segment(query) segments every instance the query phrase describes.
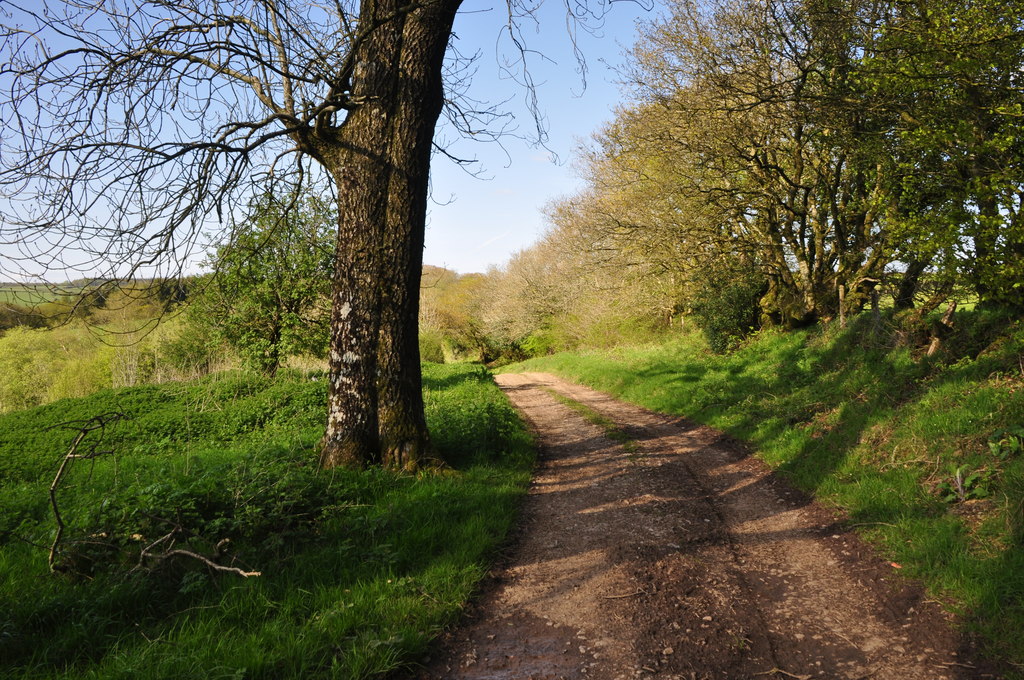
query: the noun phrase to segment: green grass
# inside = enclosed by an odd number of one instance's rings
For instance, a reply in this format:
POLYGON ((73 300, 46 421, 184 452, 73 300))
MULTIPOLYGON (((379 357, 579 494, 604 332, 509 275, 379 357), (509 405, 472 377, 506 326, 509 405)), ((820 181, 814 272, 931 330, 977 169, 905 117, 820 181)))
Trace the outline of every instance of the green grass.
POLYGON ((914 342, 898 342, 903 325, 887 316, 879 329, 869 316, 857 319, 844 331, 835 326, 795 332, 763 332, 731 355, 712 355, 696 332, 659 344, 597 352, 552 355, 502 370, 547 370, 661 412, 682 415, 721 429, 751 444, 766 462, 799 487, 844 510, 852 524, 869 526, 868 536, 909 575, 919 577, 985 641, 987 653, 1022 665, 1024 659, 1024 518, 1024 330, 1022 321, 990 312, 961 312, 940 356, 928 358, 914 342))
POLYGON ((377 469, 318 471, 313 447, 322 432, 325 381, 294 373, 271 380, 248 374, 217 376, 193 383, 111 391, 0 416, 0 676, 19 678, 366 678, 417 662, 437 632, 454 621, 507 530, 529 478, 533 454, 529 438, 510 405, 479 366, 425 366, 425 400, 435 445, 451 464, 449 469, 406 476, 377 469), (69 536, 59 555, 60 574, 47 572, 47 550, 55 528, 45 492, 73 433, 52 425, 114 409, 133 417, 105 434, 115 454, 76 464, 57 493, 69 536), (142 547, 173 530, 177 547, 211 556, 224 538, 218 562, 262 574, 251 579, 212 571, 193 558, 172 559, 134 571, 142 547))

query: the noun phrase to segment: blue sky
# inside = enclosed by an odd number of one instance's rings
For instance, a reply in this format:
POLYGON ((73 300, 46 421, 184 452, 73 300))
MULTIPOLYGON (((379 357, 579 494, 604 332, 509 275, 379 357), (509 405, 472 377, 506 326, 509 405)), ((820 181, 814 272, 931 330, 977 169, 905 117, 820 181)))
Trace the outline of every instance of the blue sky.
MULTIPOLYGON (((461 54, 479 54, 468 93, 473 99, 493 104, 513 115, 514 132, 495 144, 459 139, 451 129, 440 128, 439 136, 455 140, 448 151, 461 158, 479 159, 468 172, 441 155, 436 157, 432 172, 433 199, 429 209, 424 262, 468 273, 504 263, 512 253, 530 245, 545 231, 542 209, 550 200, 572 193, 580 184, 571 167, 572 149, 612 116, 614 107, 623 100, 613 67, 623 63, 625 51, 632 45, 636 18, 651 19, 643 5, 657 0, 509 0, 521 4, 539 4, 532 19, 520 19, 521 34, 529 51, 529 68, 549 136, 545 148, 529 142, 536 137, 534 121, 526 106, 527 89, 501 69, 501 64, 519 55, 507 35, 508 11, 504 0, 466 0, 456 22, 454 44, 461 54), (585 57, 588 70, 585 88, 566 21, 566 2, 575 8, 599 7, 606 11, 602 21, 588 20, 594 31, 577 30, 575 43, 585 57)), ((0 244, 0 280, 33 279, 40 272, 49 279, 103 273, 91 270, 91 263, 78 271, 61 269, 62 263, 77 262, 75 253, 60 251, 47 273, 39 263, 11 261, 19 257, 14 246, 0 244)), ((186 271, 196 270, 201 253, 189 258, 186 271)))
MULTIPOLYGON (((633 44, 636 19, 650 20, 653 14, 635 2, 615 2, 608 11, 602 26, 592 34, 579 30, 576 41, 586 59, 588 70, 585 90, 566 26, 565 5, 557 0, 545 0, 538 11, 536 23, 525 24, 523 32, 530 48, 544 55, 531 57, 530 72, 537 86, 540 109, 547 122, 549 152, 517 137, 506 137, 502 144, 459 141, 450 150, 461 158, 477 158, 480 162, 474 166, 485 179, 475 178, 442 156, 436 157, 432 169, 433 200, 429 211, 424 262, 465 273, 485 270, 490 265, 502 265, 511 254, 532 244, 545 230, 543 206, 551 200, 571 193, 581 185, 571 166, 573 148, 612 116, 615 106, 624 100, 613 68, 625 62, 624 51, 633 44)), ((500 72, 499 61, 514 53, 501 31, 507 19, 502 11, 480 1, 468 0, 456 21, 457 46, 462 53, 481 52, 470 93, 475 99, 496 103, 509 100, 505 107, 513 113, 519 134, 529 136, 535 126, 525 104, 526 89, 500 72)))

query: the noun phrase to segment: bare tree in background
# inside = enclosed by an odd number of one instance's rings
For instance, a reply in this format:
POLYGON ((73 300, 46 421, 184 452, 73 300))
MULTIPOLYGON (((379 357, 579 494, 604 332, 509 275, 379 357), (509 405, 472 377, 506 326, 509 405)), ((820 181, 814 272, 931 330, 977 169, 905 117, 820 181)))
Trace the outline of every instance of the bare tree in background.
MULTIPOLYGON (((428 436, 423 415, 417 335, 418 292, 433 132, 445 104, 450 118, 472 128, 488 113, 453 104, 452 90, 465 82, 456 74, 445 97, 445 72, 457 67, 445 57, 459 0, 69 0, 41 3, 0 1, 3 62, 0 66, 0 262, 10 270, 29 262, 45 271, 86 271, 113 278, 176 273, 205 230, 222 223, 254 194, 299 195, 306 182, 326 181, 334 188, 339 214, 332 299, 329 405, 320 459, 323 466, 381 464, 408 469, 417 467, 427 454, 428 436)), ((509 34, 525 64, 527 52, 517 25, 537 6, 508 0, 509 34)), ((604 6, 569 5, 570 28, 582 17, 603 16, 604 6)))

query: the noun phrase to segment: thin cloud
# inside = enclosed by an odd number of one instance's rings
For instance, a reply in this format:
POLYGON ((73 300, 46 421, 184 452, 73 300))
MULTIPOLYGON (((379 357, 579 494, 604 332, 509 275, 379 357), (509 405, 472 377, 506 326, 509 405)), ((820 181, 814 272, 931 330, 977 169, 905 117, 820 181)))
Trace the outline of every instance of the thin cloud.
POLYGON ((474 252, 478 252, 500 240, 504 239, 513 232, 509 230, 501 234, 493 237, 487 240, 482 243, 476 248, 474 252))

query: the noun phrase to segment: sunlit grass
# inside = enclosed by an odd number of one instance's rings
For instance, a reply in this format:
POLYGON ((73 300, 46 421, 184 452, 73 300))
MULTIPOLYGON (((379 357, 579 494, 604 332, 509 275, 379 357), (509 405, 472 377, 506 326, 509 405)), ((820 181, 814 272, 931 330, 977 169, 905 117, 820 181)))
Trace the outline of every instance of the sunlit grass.
POLYGON ((533 446, 511 407, 482 368, 470 366, 426 366, 425 399, 434 442, 452 467, 411 476, 380 470, 318 472, 313 446, 322 432, 324 383, 293 372, 274 381, 244 373, 191 383, 113 391, 0 417, 0 485, 0 602, 0 675, 6 678, 365 678, 418 662, 433 637, 456 618, 507 531, 530 474, 533 446), (113 408, 135 416, 117 434, 118 454, 78 466, 59 493, 70 536, 117 544, 117 549, 69 547, 62 555, 66 574, 48 574, 46 554, 54 529, 45 491, 69 433, 44 428, 63 419, 113 408), (186 528, 192 549, 209 555, 220 538, 232 539, 219 561, 262 573, 253 579, 214 573, 194 560, 177 560, 152 571, 131 572, 140 547, 176 523, 186 528))

